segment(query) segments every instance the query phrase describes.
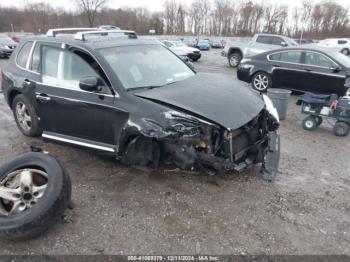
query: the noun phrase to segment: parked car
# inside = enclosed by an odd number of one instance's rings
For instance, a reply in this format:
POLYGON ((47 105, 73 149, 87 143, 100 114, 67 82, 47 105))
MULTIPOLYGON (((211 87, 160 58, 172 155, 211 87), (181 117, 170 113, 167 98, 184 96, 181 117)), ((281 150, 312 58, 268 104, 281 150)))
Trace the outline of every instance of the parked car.
POLYGON ((316 42, 312 39, 302 38, 297 38, 293 39, 293 40, 300 45, 311 44, 315 43, 316 42))
POLYGON ((35 33, 25 32, 10 32, 12 33, 8 33, 8 36, 17 43, 19 43, 21 40, 22 39, 26 37, 33 36, 34 34, 35 33))
POLYGON ((5 36, 0 36, 0 58, 6 58, 10 57, 13 52, 15 49, 17 45, 18 44, 9 37, 5 36))
POLYGON ((279 156, 279 139, 277 133, 279 123, 277 111, 269 99, 246 87, 238 81, 232 82, 232 78, 221 75, 206 73, 196 73, 180 59, 155 39, 134 37, 122 33, 118 35, 95 31, 77 33, 71 37, 60 37, 58 29, 50 31, 50 37, 35 37, 23 41, 2 72, 2 87, 5 99, 12 110, 19 130, 25 135, 30 136, 42 135, 43 138, 99 150, 106 152, 128 165, 157 165, 161 161, 175 164, 184 169, 197 170, 211 169, 220 172, 240 171, 256 163, 263 163, 261 170, 266 179, 270 179, 276 174, 279 156), (91 41, 90 34, 94 35, 91 41))
POLYGON ((256 55, 267 51, 272 50, 278 49, 282 47, 295 47, 299 45, 292 39, 284 36, 279 35, 267 34, 256 34, 251 41, 247 42, 243 42, 236 41, 227 43, 224 49, 221 54, 223 56, 228 58, 228 62, 230 67, 237 67, 240 63, 243 58, 256 55))
POLYGON ((350 40, 346 38, 330 38, 318 42, 317 45, 327 47, 342 53, 345 55, 349 55, 350 53, 350 40))
POLYGON ((120 28, 116 26, 110 25, 102 25, 98 27, 98 29, 107 30, 120 30, 120 28))
POLYGON ((350 59, 344 55, 326 48, 318 47, 320 48, 289 48, 270 51, 250 58, 244 59, 239 66, 237 73, 238 79, 250 83, 254 89, 263 92, 272 87, 283 88, 300 91, 307 91, 322 94, 331 94, 335 93, 342 96, 349 92, 350 84, 350 59))
POLYGON ((220 49, 223 48, 223 45, 221 41, 216 40, 212 42, 211 45, 212 48, 216 48, 220 49))
POLYGON ((181 41, 175 41, 165 40, 161 42, 165 45, 176 54, 183 53, 192 61, 198 61, 201 57, 201 51, 196 48, 190 47, 181 41))
POLYGON ((185 39, 184 38, 183 43, 190 47, 196 47, 198 41, 195 39, 185 39))
POLYGON ((199 50, 203 50, 207 51, 210 50, 210 44, 209 40, 199 40, 196 46, 199 50))

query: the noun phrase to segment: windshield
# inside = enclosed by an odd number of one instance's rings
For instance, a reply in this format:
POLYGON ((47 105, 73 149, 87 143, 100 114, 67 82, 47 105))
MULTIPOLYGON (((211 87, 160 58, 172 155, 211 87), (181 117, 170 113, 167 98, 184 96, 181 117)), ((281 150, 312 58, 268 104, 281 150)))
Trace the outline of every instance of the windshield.
POLYGON ((184 80, 194 75, 194 72, 179 58, 163 46, 159 45, 139 45, 137 46, 126 46, 101 49, 100 52, 112 68, 124 86, 126 90, 142 88, 158 87, 184 80))

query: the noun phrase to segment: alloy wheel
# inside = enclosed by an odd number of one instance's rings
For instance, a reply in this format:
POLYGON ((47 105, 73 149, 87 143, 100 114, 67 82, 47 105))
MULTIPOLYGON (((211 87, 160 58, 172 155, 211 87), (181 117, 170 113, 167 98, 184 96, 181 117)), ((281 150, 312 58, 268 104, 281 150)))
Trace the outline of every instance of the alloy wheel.
POLYGON ((239 63, 239 59, 236 55, 232 55, 230 58, 230 65, 233 67, 237 67, 239 63))
POLYGON ((32 124, 32 120, 28 110, 25 104, 21 102, 18 102, 16 106, 16 117, 21 128, 26 131, 30 131, 32 124))
POLYGON ((268 88, 269 84, 269 80, 267 76, 264 74, 258 74, 254 77, 253 82, 254 88, 259 91, 264 91, 268 88))
POLYGON ((22 169, 12 172, 5 177, 0 183, 0 216, 5 216, 7 217, 19 214, 33 207, 37 202, 44 195, 47 185, 48 181, 47 177, 49 176, 44 171, 36 169, 31 169, 22 169))

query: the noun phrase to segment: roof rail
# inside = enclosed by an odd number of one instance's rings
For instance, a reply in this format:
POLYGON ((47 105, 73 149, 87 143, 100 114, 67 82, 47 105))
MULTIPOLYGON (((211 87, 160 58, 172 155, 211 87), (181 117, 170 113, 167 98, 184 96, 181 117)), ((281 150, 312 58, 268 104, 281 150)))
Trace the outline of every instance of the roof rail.
POLYGON ((96 30, 100 30, 96 28, 57 28, 55 29, 49 29, 46 34, 46 36, 48 36, 55 37, 58 33, 63 32, 61 33, 74 32, 89 31, 96 30))
POLYGON ((121 34, 126 35, 130 38, 137 38, 137 34, 133 31, 125 30, 104 30, 96 29, 98 30, 93 30, 81 32, 77 32, 74 37, 76 40, 80 40, 84 41, 86 40, 85 36, 88 35, 96 35, 107 36, 111 34, 121 34))

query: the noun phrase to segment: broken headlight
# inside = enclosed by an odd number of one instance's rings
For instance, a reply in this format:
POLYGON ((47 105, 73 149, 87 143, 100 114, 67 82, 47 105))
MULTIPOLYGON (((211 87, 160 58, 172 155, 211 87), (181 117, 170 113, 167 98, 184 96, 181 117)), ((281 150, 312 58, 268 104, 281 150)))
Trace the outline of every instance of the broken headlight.
POLYGON ((279 115, 277 110, 274 106, 273 103, 269 97, 263 94, 262 96, 266 106, 266 110, 275 118, 278 123, 279 123, 279 115))

